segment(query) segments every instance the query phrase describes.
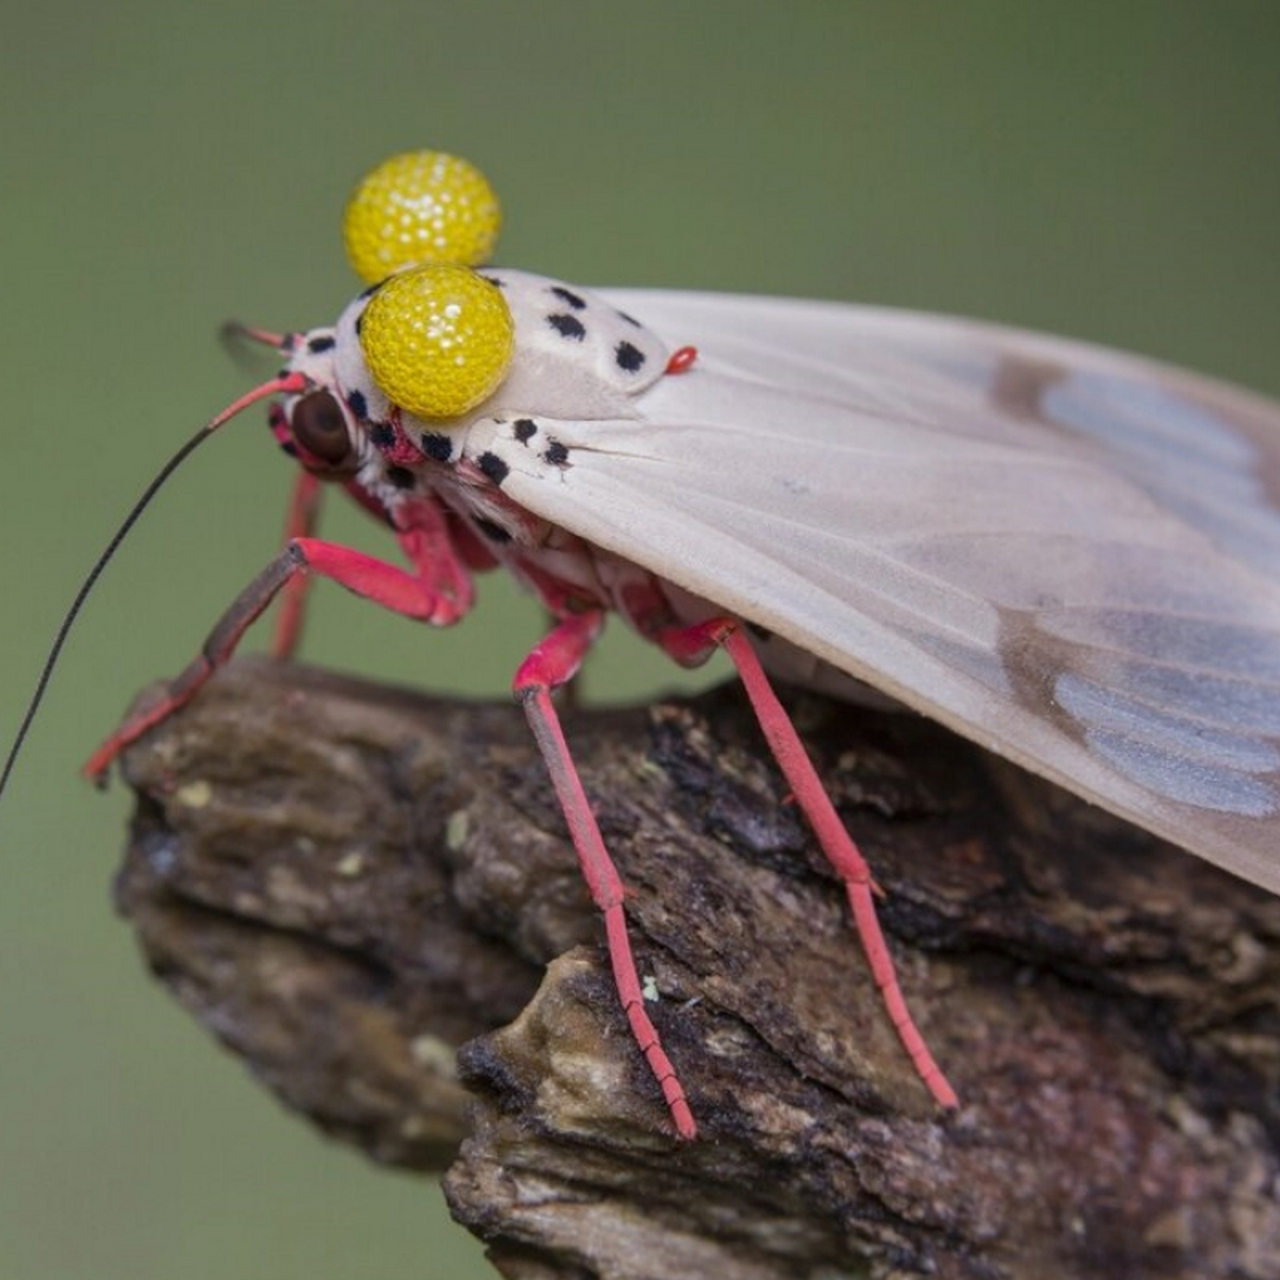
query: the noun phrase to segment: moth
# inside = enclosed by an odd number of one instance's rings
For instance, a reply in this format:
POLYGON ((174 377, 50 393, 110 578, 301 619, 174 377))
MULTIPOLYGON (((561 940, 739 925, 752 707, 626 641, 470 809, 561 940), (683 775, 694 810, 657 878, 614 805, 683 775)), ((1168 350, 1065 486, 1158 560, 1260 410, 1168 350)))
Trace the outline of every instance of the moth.
POLYGON ((538 597, 554 621, 513 682, 547 763, 605 930, 622 1004, 681 1136, 697 1132, 689 1101, 648 1015, 626 936, 621 889, 557 719, 550 691, 572 677, 611 613, 688 665, 722 646, 734 662, 792 792, 845 886, 876 982, 910 1059, 939 1105, 957 1099, 907 1013, 876 918, 871 874, 823 791, 767 676, 866 691, 936 719, 988 749, 1240 876, 1280 893, 1280 406, 1243 390, 1126 354, 974 321, 815 301, 624 289, 591 290, 519 270, 480 266, 496 233, 496 205, 463 162, 425 152, 388 161, 358 192, 347 221, 351 256, 372 284, 331 325, 286 335, 247 331, 284 353, 284 371, 216 417, 205 434, 255 399, 273 397, 272 431, 302 469, 286 550, 241 594, 159 707, 124 724, 88 762, 91 773, 194 694, 277 593, 287 596, 280 648, 292 647, 306 575, 328 577, 383 606, 438 626, 460 621, 472 605, 474 572, 502 565, 538 597), (312 536, 319 483, 333 482, 390 526, 408 570, 312 536))

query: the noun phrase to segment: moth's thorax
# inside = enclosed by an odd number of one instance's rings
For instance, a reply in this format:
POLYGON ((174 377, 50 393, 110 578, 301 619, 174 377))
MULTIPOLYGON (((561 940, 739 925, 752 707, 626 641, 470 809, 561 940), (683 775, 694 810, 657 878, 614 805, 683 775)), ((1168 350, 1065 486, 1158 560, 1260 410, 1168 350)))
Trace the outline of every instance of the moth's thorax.
MULTIPOLYGON (((477 273, 501 291, 511 312, 515 338, 512 363, 498 388, 466 414, 450 419, 422 419, 392 403, 372 377, 361 344, 361 318, 378 286, 365 291, 344 309, 334 326, 307 331, 296 340, 286 367, 333 394, 344 415, 361 467, 357 482, 375 498, 395 508, 406 485, 404 467, 422 471, 428 484, 432 473, 484 452, 466 447, 473 426, 494 421, 614 420, 636 416, 633 399, 662 376, 669 352, 659 336, 591 292, 551 278, 520 271, 493 268, 477 273)), ((285 404, 286 419, 298 396, 285 404)))
MULTIPOLYGON (((511 311, 515 337, 512 363, 497 390, 467 414, 447 420, 422 419, 392 403, 372 377, 361 346, 361 318, 378 286, 366 291, 346 307, 333 327, 308 331, 295 341, 287 366, 333 397, 343 414, 358 466, 346 480, 367 504, 380 508, 400 531, 444 524, 471 549, 453 548, 460 560, 473 567, 483 560, 503 564, 550 606, 597 607, 618 611, 636 626, 649 627, 672 621, 653 574, 598 548, 522 508, 501 491, 507 467, 489 447, 499 435, 542 469, 569 465, 557 440, 556 423, 637 418, 636 398, 663 376, 670 352, 657 335, 592 292, 532 273, 494 268, 479 273, 501 292, 511 311)), ((285 401, 286 422, 304 396, 285 401)))
POLYGON ((422 433, 456 433, 481 417, 529 415, 584 420, 633 416, 630 399, 662 376, 668 351, 659 337, 594 294, 553 279, 521 271, 492 269, 478 273, 500 290, 510 309, 514 328, 513 360, 502 382, 490 396, 461 418, 427 421, 396 408, 372 379, 360 342, 361 318, 377 287, 360 295, 344 309, 332 330, 317 330, 303 336, 302 349, 314 338, 334 340, 323 364, 308 350, 299 350, 289 366, 328 382, 359 423, 377 426, 398 417, 411 438, 422 433))

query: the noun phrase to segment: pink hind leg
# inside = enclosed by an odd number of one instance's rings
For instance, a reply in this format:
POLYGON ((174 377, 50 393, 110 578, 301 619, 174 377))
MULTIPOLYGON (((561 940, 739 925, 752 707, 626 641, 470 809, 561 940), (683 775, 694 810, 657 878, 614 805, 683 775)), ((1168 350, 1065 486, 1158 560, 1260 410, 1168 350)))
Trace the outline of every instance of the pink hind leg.
POLYGON ((873 881, 867 864, 842 823, 787 715, 772 688, 758 658, 736 619, 718 618, 692 627, 667 630, 658 637, 663 648, 679 661, 695 660, 716 644, 724 648, 735 665, 772 752, 831 865, 843 881, 863 947, 890 1019, 921 1079, 940 1106, 956 1107, 958 1098, 933 1057, 908 1011, 875 910, 873 881))
POLYGON ((679 1136, 688 1140, 696 1136, 697 1128, 683 1088, 648 1015, 627 933, 623 907, 624 886, 608 853, 572 759, 550 696, 552 689, 572 678, 603 623, 602 614, 594 611, 565 618, 527 657, 516 674, 512 687, 522 703, 555 788, 592 898, 603 914, 608 948, 618 994, 634 1037, 662 1091, 679 1136))

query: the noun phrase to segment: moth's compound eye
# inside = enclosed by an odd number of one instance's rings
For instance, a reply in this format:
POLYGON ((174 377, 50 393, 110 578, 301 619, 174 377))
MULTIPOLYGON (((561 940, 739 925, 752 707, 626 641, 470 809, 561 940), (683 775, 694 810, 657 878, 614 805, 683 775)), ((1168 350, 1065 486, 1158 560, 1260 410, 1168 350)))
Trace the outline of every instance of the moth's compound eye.
POLYGON ((335 397, 329 391, 321 389, 306 394, 297 401, 290 416, 290 425, 294 439, 306 452, 332 468, 339 469, 352 465, 355 460, 343 413, 335 397))
POLYGON ((406 267, 430 263, 477 265, 489 257, 500 229, 501 215, 497 197, 484 177, 469 161, 441 152, 426 150, 395 155, 367 175, 350 198, 344 217, 343 231, 347 255, 358 275, 370 284, 406 267))
POLYGON ((511 313, 500 289, 466 267, 442 264, 422 267, 393 276, 370 298, 360 322, 360 342, 368 369, 378 386, 393 404, 422 419, 448 419, 466 413, 491 395, 504 378, 514 352, 514 326, 511 313))

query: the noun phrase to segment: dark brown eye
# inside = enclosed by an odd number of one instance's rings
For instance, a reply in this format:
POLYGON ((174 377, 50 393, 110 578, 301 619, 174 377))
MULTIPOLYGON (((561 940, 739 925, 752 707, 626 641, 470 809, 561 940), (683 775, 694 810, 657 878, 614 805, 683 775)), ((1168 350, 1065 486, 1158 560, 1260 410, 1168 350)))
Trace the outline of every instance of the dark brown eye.
POLYGON ((335 397, 328 390, 317 390, 302 397, 295 405, 291 415, 290 424, 295 440, 305 451, 318 459, 335 467, 351 461, 351 446, 343 413, 335 397))

